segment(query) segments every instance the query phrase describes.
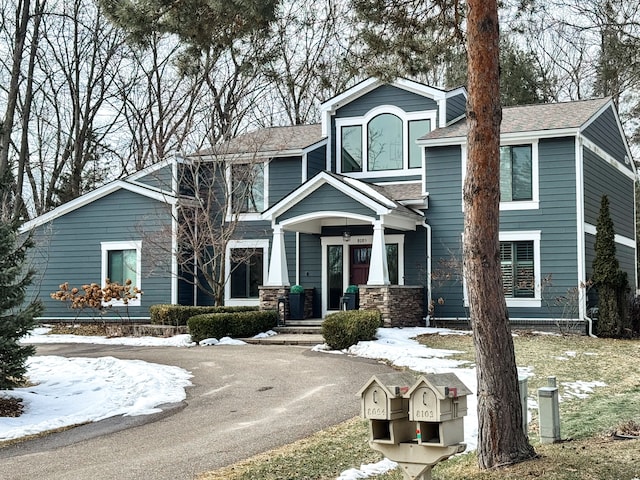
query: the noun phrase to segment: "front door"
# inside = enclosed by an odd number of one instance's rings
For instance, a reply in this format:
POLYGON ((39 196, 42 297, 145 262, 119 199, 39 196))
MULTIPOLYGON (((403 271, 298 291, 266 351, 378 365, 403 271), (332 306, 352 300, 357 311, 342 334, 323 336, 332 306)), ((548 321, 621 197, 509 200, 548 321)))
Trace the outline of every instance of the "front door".
POLYGON ((350 276, 349 283, 355 285, 360 285, 365 284, 368 282, 371 254, 371 245, 358 245, 350 247, 350 263, 349 268, 350 276))

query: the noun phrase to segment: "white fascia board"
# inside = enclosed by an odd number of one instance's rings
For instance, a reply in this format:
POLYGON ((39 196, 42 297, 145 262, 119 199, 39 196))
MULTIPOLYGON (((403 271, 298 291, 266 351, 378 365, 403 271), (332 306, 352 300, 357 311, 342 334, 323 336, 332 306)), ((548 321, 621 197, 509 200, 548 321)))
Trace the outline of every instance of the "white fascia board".
MULTIPOLYGON (((512 144, 516 142, 530 142, 537 139, 546 138, 551 138, 575 136, 579 133, 577 128, 569 128, 565 129, 545 130, 518 132, 513 132, 501 134, 500 138, 501 144, 512 144)), ((417 140, 417 144, 422 146, 431 147, 455 145, 467 144, 467 137, 466 136, 449 137, 430 139, 421 139, 417 140)))
POLYGON ((262 219, 271 221, 312 193, 323 185, 328 184, 349 196, 358 202, 380 215, 390 213, 390 207, 386 203, 382 205, 378 202, 342 182, 326 172, 321 172, 308 182, 297 189, 262 214, 262 219))
POLYGON ((636 179, 636 175, 635 168, 632 161, 631 165, 634 169, 633 171, 626 167, 618 160, 606 152, 604 150, 588 139, 582 135, 581 140, 583 147, 591 151, 608 163, 625 176, 633 181, 637 180, 636 179))
POLYGON ((164 194, 157 190, 155 190, 122 180, 117 180, 101 187, 66 203, 54 209, 23 224, 20 229, 20 232, 26 232, 36 227, 47 223, 66 214, 76 210, 110 194, 122 189, 172 205, 177 201, 175 197, 164 194))
POLYGON ((628 157, 633 173, 637 174, 636 166, 630 149, 628 143, 627 138, 621 123, 618 112, 613 103, 613 100, 609 100, 606 104, 601 107, 597 113, 592 116, 580 129, 580 134, 607 109, 611 108, 614 114, 619 133, 621 137, 625 147, 626 155, 628 157))
POLYGON ((201 161, 218 161, 228 163, 245 163, 260 160, 260 161, 267 160, 277 157, 291 157, 302 156, 304 149, 296 149, 277 151, 259 151, 253 152, 233 153, 214 155, 209 154, 200 156, 201 161))
POLYGON ((305 147, 301 150, 302 154, 305 154, 310 152, 320 147, 324 146, 328 144, 328 138, 325 137, 325 138, 306 147, 305 147))
POLYGON ((390 84, 396 87, 419 95, 431 98, 435 100, 442 100, 446 98, 447 92, 441 89, 433 87, 410 80, 402 78, 398 78, 390 84))
POLYGON ((382 195, 370 186, 367 184, 356 179, 348 177, 345 177, 345 182, 360 190, 365 191, 366 195, 375 199, 380 203, 384 205, 389 208, 395 208, 397 205, 386 197, 382 195))
POLYGON ((321 112, 333 112, 342 106, 359 97, 373 90, 384 83, 375 77, 371 77, 359 83, 340 94, 328 100, 320 105, 321 112))
POLYGON ((461 86, 451 90, 445 91, 445 94, 446 98, 450 98, 455 96, 459 94, 463 94, 466 98, 468 95, 468 93, 465 87, 461 86))
POLYGON ((466 144, 467 140, 467 136, 460 136, 456 137, 451 137, 431 139, 419 139, 415 142, 420 146, 433 147, 444 146, 461 145, 466 144))
POLYGON ((136 172, 130 175, 125 178, 126 181, 136 181, 143 177, 144 177, 178 161, 178 158, 168 158, 161 161, 143 169, 136 172))

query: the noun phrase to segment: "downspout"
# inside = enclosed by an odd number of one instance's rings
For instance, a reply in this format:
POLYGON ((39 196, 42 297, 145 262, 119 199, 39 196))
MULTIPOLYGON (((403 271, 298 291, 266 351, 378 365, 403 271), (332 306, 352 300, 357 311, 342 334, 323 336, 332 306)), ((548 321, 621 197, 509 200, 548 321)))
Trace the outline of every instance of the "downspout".
POLYGON ((588 335, 593 338, 599 338, 594 334, 593 333, 593 320, 589 317, 586 315, 584 315, 584 319, 587 321, 588 327, 588 335))
MULTIPOLYGON (((578 236, 577 240, 578 250, 578 279, 585 278, 584 266, 585 258, 585 235, 584 200, 584 182, 583 159, 583 146, 579 132, 576 136, 575 146, 576 172, 576 208, 577 232, 578 236)), ((579 317, 582 316, 588 325, 588 334, 590 337, 597 338, 593 333, 593 320, 587 315, 586 306, 586 298, 580 300, 579 307, 579 317)))
POLYGON ((425 318, 425 326, 428 327, 430 326, 429 310, 431 302, 431 261, 431 249, 432 233, 431 228, 426 219, 424 219, 422 226, 426 229, 427 237, 426 243, 427 263, 427 276, 426 280, 428 296, 427 294, 427 314, 425 318))

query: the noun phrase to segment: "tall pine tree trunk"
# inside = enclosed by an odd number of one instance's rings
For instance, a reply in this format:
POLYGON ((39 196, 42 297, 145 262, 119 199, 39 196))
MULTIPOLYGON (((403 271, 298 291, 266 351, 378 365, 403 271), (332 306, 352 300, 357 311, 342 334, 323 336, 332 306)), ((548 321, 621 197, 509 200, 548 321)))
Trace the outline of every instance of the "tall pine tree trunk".
POLYGON ((464 269, 467 282, 470 315, 476 352, 478 391, 478 460, 480 468, 489 468, 518 462, 533 456, 534 452, 523 432, 514 349, 502 286, 499 250, 499 203, 500 199, 499 154, 501 111, 499 89, 499 34, 496 0, 468 0, 468 89, 469 93, 467 109, 468 133, 468 157, 464 190, 465 223, 464 228, 464 269))

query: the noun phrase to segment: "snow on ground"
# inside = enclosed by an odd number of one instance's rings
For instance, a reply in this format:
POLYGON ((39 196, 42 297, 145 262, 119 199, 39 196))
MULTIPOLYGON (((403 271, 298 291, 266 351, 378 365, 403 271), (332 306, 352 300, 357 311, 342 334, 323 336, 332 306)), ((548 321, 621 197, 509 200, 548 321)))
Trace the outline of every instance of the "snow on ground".
MULTIPOLYGON (((118 415, 143 415, 159 411, 158 405, 179 402, 186 397, 185 388, 190 385, 190 373, 180 368, 134 360, 121 360, 111 357, 103 357, 95 359, 43 356, 30 358, 28 365, 28 375, 34 386, 7 391, 0 391, 0 396, 22 397, 25 408, 24 414, 17 418, 0 417, 0 441, 17 438, 65 426, 95 421, 118 415)), ((452 350, 433 349, 418 343, 414 338, 421 334, 462 335, 471 333, 442 329, 417 327, 400 329, 378 329, 378 340, 359 343, 342 352, 328 351, 324 345, 317 345, 313 350, 384 360, 394 365, 425 373, 454 372, 472 392, 476 392, 476 375, 474 366, 466 362, 447 358, 459 352, 452 350)), ((116 345, 190 347, 195 345, 188 334, 168 338, 146 337, 124 337, 110 338, 94 336, 46 335, 49 329, 39 328, 23 339, 22 343, 95 343, 116 345)), ((351 480, 365 478, 396 468, 395 463, 385 459, 381 462, 348 470, 342 473, 338 480, 351 480)), ((477 435, 476 395, 468 395, 468 413, 464 420, 465 440, 468 450, 476 449, 477 435)), ((593 388, 605 386, 603 382, 578 381, 562 383, 564 399, 583 398, 592 392, 593 388)), ((221 339, 207 339, 199 344, 214 346, 246 343, 226 337, 221 339)), ((534 374, 530 367, 519 368, 519 375, 530 377, 534 374)), ((529 409, 536 409, 535 392, 529 391, 529 409)), ((256 337, 272 336, 276 333, 270 331, 256 337)), ((564 352, 568 358, 576 352, 564 352)))
POLYGON ((100 420, 117 415, 134 416, 159 412, 158 405, 180 402, 186 398, 185 387, 190 386, 190 373, 178 367, 148 363, 136 360, 122 360, 111 357, 92 358, 68 358, 56 356, 34 356, 28 360, 28 376, 34 386, 16 389, 10 392, 0 390, 0 395, 11 395, 23 400, 24 414, 17 418, 0 417, 0 440, 13 439, 62 427, 100 420))

